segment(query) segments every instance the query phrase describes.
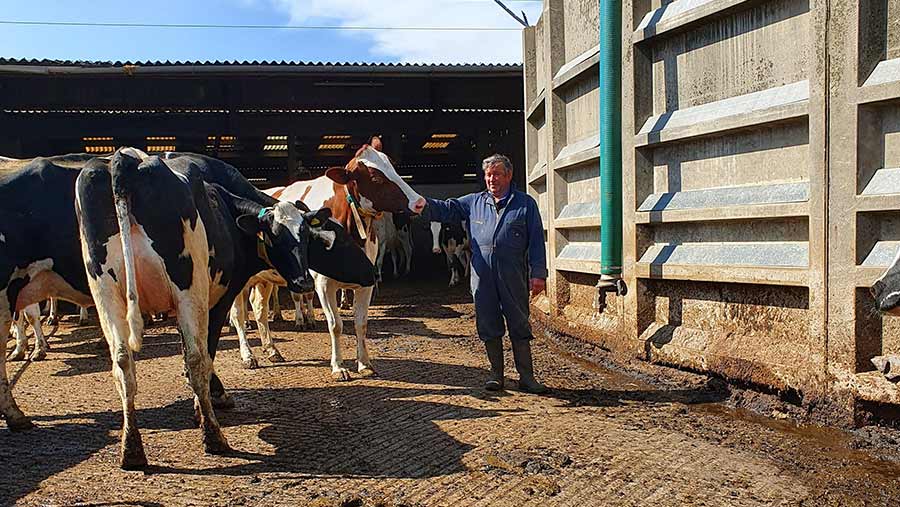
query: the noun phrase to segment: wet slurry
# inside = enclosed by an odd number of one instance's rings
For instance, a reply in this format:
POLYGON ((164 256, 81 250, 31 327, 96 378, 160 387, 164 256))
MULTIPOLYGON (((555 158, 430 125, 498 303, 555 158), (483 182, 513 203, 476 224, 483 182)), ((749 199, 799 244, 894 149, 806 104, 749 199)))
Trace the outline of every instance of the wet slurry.
MULTIPOLYGON (((224 335, 215 366, 238 405, 217 415, 235 454, 223 457, 203 455, 200 432, 192 424, 192 397, 182 375, 180 340, 171 321, 149 328, 137 360, 138 418, 150 467, 142 472, 126 472, 117 468, 121 405, 111 379, 108 352, 97 327, 78 328, 67 320, 50 340, 51 350, 44 363, 8 363, 17 401, 38 427, 30 432, 12 433, 0 422, 0 505, 412 505, 573 505, 888 505, 900 497, 900 464, 893 460, 899 444, 887 435, 878 447, 856 433, 795 423, 776 413, 774 418, 730 407, 728 390, 708 381, 668 383, 609 364, 585 361, 569 354, 564 346, 540 332, 535 347, 536 371, 553 390, 548 396, 524 395, 513 388, 497 395, 480 389, 488 371, 480 342, 476 339, 472 305, 464 287, 447 289, 444 281, 399 281, 382 285, 370 313, 369 346, 378 375, 340 383, 331 378, 329 338, 317 308, 318 330, 295 332, 292 322, 272 324, 278 346, 288 362, 243 370, 234 333, 224 335)), ((346 335, 342 343, 348 368, 355 353, 355 340, 346 335)), ((352 333, 352 316, 344 311, 345 333, 352 333)), ((517 378, 507 349, 507 377, 517 378)), ((253 330, 251 342, 260 358, 259 342, 253 330)))

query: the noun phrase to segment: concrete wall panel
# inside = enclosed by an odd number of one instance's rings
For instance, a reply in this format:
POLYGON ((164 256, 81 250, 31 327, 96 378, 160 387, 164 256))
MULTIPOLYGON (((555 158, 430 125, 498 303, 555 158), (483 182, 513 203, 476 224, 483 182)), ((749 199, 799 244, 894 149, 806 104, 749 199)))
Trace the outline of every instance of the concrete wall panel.
POLYGON ((653 78, 653 114, 700 105, 796 82, 806 79, 809 56, 809 19, 807 2, 794 0, 778 0, 760 4, 756 7, 717 19, 693 29, 652 44, 653 78))
POLYGON ((564 4, 564 32, 565 58, 566 62, 574 60, 582 54, 592 49, 597 45, 599 37, 599 11, 596 0, 566 0, 564 4))
POLYGON ((806 122, 794 122, 767 129, 745 132, 714 138, 705 138, 682 143, 665 145, 648 151, 652 152, 654 175, 653 192, 677 192, 710 188, 808 181, 809 154, 808 137, 808 127, 806 122))

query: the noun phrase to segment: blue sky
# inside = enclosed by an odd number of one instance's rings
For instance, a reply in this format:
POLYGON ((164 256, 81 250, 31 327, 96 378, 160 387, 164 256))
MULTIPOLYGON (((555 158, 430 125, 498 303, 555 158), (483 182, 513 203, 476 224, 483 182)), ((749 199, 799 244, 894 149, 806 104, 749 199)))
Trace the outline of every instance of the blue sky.
MULTIPOLYGON (((484 32, 354 31, 61 27, 0 25, 0 57, 88 60, 255 60, 482 63, 521 62, 521 31, 484 32)), ((498 27, 514 28, 521 27, 491 0, 160 0, 153 1, 72 0, 0 0, 0 20, 102 22, 285 25, 498 27)), ((516 12, 524 10, 532 25, 540 15, 540 1, 505 0, 516 12)))

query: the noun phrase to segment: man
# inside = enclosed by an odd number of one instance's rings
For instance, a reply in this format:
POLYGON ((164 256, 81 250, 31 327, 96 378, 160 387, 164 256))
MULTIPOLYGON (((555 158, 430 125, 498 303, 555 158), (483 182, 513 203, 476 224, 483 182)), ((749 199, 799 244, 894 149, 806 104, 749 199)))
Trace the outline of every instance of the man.
POLYGON ((449 222, 467 221, 472 252, 471 289, 475 304, 477 331, 484 342, 492 373, 484 388, 491 391, 502 390, 504 386, 504 367, 502 338, 508 328, 521 391, 540 394, 547 389, 534 378, 530 342, 533 338, 529 320, 529 289, 532 296, 543 292, 547 275, 546 260, 542 222, 537 204, 532 197, 511 187, 513 168, 507 156, 494 155, 482 161, 487 190, 444 201, 427 199, 432 221, 449 222))

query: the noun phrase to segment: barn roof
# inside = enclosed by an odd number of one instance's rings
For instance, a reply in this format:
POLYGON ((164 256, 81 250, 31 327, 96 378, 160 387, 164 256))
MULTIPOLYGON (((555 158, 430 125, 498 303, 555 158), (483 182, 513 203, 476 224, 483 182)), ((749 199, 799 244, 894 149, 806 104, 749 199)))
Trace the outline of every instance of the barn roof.
POLYGON ((262 60, 264 61, 243 61, 230 60, 222 61, 100 61, 0 58, 0 73, 52 74, 61 73, 86 74, 97 73, 170 73, 174 74, 189 73, 239 73, 254 72, 278 74, 333 72, 347 73, 360 72, 381 74, 454 73, 519 73, 523 70, 521 64, 471 63, 438 63, 434 64, 416 63, 340 62, 315 62, 262 60))

